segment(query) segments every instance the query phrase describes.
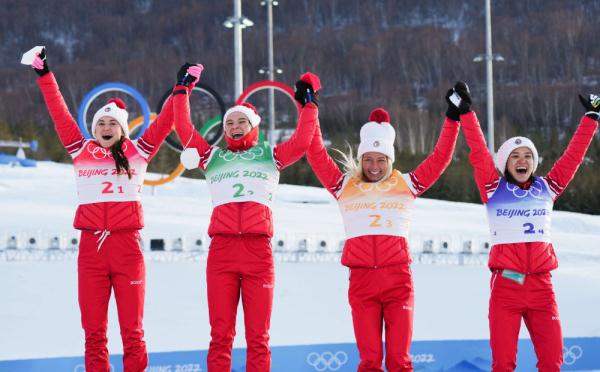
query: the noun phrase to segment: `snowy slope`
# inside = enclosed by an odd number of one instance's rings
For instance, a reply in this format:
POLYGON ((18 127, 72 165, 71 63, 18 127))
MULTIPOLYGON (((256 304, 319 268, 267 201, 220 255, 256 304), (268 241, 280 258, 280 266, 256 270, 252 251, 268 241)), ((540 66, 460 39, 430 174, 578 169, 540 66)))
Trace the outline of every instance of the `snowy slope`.
MULTIPOLYGON (((487 310, 489 274, 484 264, 459 265, 442 263, 418 263, 419 252, 425 240, 433 239, 436 249, 441 241, 448 241, 450 251, 460 251, 465 240, 472 240, 475 247, 486 240, 487 226, 482 205, 422 199, 416 201, 411 240, 413 255, 417 261, 413 266, 416 294, 414 340, 487 339, 487 310)), ((0 360, 39 357, 82 355, 83 346, 77 301, 76 258, 44 262, 39 260, 11 261, 0 259, 0 360)), ((337 262, 332 260, 326 262, 277 262, 275 295, 271 333, 271 345, 287 345, 354 341, 347 295, 348 271, 337 262)), ((181 260, 182 254, 149 255, 147 259, 147 292, 145 326, 149 351, 207 349, 209 340, 208 317, 205 296, 205 260, 181 260)), ((78 236, 71 226, 76 203, 73 171, 70 165, 40 162, 38 168, 0 168, 0 249, 9 236, 16 235, 21 242, 32 235, 42 243, 58 233, 63 237, 78 236)), ((600 217, 566 212, 555 212, 553 224, 554 240, 562 266, 553 274, 565 337, 600 336, 600 295, 600 217)), ((145 226, 143 238, 165 238, 168 248, 174 239, 182 237, 188 250, 195 239, 204 237, 211 210, 207 187, 203 181, 180 178, 165 186, 144 189, 145 226)), ((344 232, 336 203, 323 189, 281 185, 274 207, 276 238, 295 245, 299 239, 308 238, 311 243, 326 239, 330 250, 336 250, 344 232)), ((114 303, 111 303, 109 318, 109 349, 114 353, 122 351, 114 303)), ((234 347, 244 346, 242 319, 238 313, 238 331, 234 347)))

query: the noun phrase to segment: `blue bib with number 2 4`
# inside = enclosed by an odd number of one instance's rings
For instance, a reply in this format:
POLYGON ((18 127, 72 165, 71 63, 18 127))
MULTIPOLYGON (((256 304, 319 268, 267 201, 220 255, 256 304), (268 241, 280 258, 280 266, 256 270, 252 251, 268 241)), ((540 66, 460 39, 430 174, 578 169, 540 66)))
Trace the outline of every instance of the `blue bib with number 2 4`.
POLYGON ((528 242, 550 242, 551 215, 553 207, 553 201, 546 181, 540 177, 535 178, 529 189, 525 190, 501 178, 497 189, 486 205, 491 235, 492 243, 497 244, 528 242))

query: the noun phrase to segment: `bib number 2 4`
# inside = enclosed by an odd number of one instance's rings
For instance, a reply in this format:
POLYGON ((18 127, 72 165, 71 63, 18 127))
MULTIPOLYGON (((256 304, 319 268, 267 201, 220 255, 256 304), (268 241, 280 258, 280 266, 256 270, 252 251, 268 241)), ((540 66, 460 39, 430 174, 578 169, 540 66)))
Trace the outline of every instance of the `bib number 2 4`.
POLYGON ((525 229, 523 232, 525 234, 535 234, 536 232, 541 234, 544 234, 544 230, 543 229, 539 229, 536 231, 535 226, 531 223, 526 223, 522 225, 525 229))

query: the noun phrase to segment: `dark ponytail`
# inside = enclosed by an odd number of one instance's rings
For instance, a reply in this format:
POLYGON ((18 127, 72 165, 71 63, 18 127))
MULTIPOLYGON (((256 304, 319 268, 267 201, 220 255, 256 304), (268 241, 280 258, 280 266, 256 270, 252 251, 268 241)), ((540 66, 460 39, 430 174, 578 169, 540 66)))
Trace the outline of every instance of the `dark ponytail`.
POLYGON ((121 174, 122 170, 126 171, 129 179, 133 178, 132 177, 129 162, 123 151, 122 145, 126 137, 122 136, 118 142, 114 144, 111 148, 111 152, 114 160, 115 160, 115 164, 118 174, 121 174))

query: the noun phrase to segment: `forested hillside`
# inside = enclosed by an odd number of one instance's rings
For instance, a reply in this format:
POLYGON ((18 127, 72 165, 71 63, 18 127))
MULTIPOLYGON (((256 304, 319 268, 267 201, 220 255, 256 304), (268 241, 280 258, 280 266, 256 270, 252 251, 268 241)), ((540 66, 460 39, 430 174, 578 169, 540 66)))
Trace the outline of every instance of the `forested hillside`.
MULTIPOLYGON (((291 85, 307 69, 320 75, 323 85, 320 109, 321 126, 336 148, 358 143, 358 130, 375 106, 388 109, 397 132, 396 168, 409 171, 433 149, 445 111, 444 93, 458 79, 467 81, 472 89, 474 105, 484 128, 486 123, 485 66, 472 60, 485 50, 484 1, 394 0, 280 0, 274 11, 275 64, 284 72, 276 78, 291 85)), ((206 66, 201 80, 219 91, 228 105, 233 99, 233 32, 221 25, 233 12, 233 1, 187 0, 80 1, 76 0, 3 0, 0 9, 0 139, 37 138, 41 146, 34 158, 69 162, 68 154, 61 148, 35 82, 36 74, 19 64, 21 54, 36 44, 47 46, 49 65, 56 75, 67 102, 74 116, 85 94, 99 84, 110 81, 124 82, 141 91, 153 110, 161 95, 173 84, 178 67, 185 61, 200 62, 206 66)), ((496 145, 516 134, 531 136, 543 158, 538 173, 545 174, 564 150, 584 111, 577 99, 577 93, 600 93, 600 49, 598 45, 600 2, 592 0, 574 1, 555 0, 492 1, 493 49, 505 59, 494 64, 496 145)), ((556 208, 600 214, 600 136, 595 137, 584 165, 556 208)), ((256 24, 244 30, 244 86, 266 78, 257 71, 267 64, 266 10, 258 0, 243 0, 242 12, 256 24)), ((454 161, 439 182, 425 196, 450 200, 479 201, 466 148, 461 134, 454 161)), ((282 173, 282 182, 317 185, 316 179, 304 161, 282 173)), ((173 168, 177 154, 164 148, 149 169, 165 172, 173 168)), ((292 127, 283 114, 276 117, 279 126, 292 127)), ((291 105, 278 96, 278 108, 291 105)), ((135 113, 135 101, 131 100, 132 117, 135 113)), ((259 107, 266 117, 267 107, 259 107)))

